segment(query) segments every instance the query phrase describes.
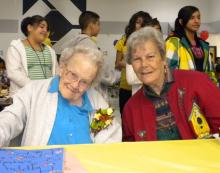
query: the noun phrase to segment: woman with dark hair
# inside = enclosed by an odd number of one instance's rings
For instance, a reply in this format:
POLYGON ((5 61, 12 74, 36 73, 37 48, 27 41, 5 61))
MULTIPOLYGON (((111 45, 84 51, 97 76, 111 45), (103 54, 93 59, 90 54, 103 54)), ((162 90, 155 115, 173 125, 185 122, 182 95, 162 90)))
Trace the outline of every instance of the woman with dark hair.
POLYGON ((120 87, 119 94, 119 103, 121 115, 122 115, 124 105, 131 96, 132 95, 131 86, 127 83, 126 74, 126 64, 124 56, 125 53, 127 48, 126 47, 126 42, 129 37, 134 31, 138 30, 143 27, 147 25, 152 19, 152 18, 149 13, 142 11, 138 11, 140 12, 135 13, 130 19, 128 24, 125 29, 125 36, 124 34, 120 40, 119 39, 115 46, 117 52, 116 55, 115 68, 121 71, 120 87))
POLYGON ((6 66, 8 77, 10 80, 10 95, 13 95, 20 88, 21 88, 31 80, 46 79, 51 77, 56 74, 57 62, 55 51, 50 47, 44 44, 43 43, 47 36, 48 28, 48 24, 47 20, 43 17, 38 15, 35 15, 31 17, 27 17, 22 21, 21 26, 21 30, 26 37, 24 40, 18 39, 11 42, 7 52, 6 59, 6 66))
POLYGON ((142 11, 138 11, 140 12, 135 13, 131 18, 129 21, 129 23, 126 27, 125 30, 125 34, 127 39, 125 40, 127 40, 132 33, 137 30, 138 30, 143 27, 146 26, 146 25, 151 23, 152 19, 152 18, 149 13, 142 11))
POLYGON ((197 33, 200 27, 201 23, 201 19, 200 12, 198 8, 193 6, 186 6, 181 8, 176 19, 175 24, 175 29, 173 35, 167 38, 166 43, 166 57, 168 58, 168 62, 172 70, 173 69, 195 70, 209 73, 213 70, 212 69, 211 63, 209 55, 209 44, 197 36, 197 33))

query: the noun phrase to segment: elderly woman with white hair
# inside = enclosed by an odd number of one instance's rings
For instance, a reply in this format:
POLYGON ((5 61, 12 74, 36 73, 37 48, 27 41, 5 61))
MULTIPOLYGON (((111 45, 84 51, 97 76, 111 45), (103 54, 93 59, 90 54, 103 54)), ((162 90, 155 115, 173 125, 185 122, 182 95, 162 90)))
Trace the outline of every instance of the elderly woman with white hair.
POLYGON ((196 138, 208 138, 219 131, 220 123, 220 91, 213 83, 206 74, 200 72, 187 70, 188 71, 178 70, 170 71, 167 65, 165 50, 165 43, 162 34, 155 29, 146 27, 132 34, 127 41, 127 62, 132 65, 134 71, 141 82, 143 82, 143 87, 129 100, 124 109, 122 122, 123 126, 123 141, 138 141, 161 140, 195 139, 196 138))
POLYGON ((102 72, 103 60, 101 52, 95 49, 78 46, 78 47, 65 49, 62 53, 60 61, 60 75, 46 80, 34 81, 27 85, 14 95, 12 105, 4 109, 0 114, 0 145, 7 145, 9 141, 23 132, 21 144, 23 146, 70 144, 83 144, 96 143, 121 142, 121 126, 114 118, 109 126, 94 134, 90 127, 91 121, 93 120, 96 110, 108 108, 108 105, 101 95, 93 89, 92 85, 96 83, 102 72))

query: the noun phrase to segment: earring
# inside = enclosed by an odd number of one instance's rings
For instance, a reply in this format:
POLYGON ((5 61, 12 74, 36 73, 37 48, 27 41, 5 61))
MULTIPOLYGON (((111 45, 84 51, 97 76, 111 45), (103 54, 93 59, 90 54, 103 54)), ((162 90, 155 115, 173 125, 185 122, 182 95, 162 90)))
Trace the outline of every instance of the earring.
POLYGON ((164 65, 164 71, 166 75, 167 72, 167 65, 164 65))

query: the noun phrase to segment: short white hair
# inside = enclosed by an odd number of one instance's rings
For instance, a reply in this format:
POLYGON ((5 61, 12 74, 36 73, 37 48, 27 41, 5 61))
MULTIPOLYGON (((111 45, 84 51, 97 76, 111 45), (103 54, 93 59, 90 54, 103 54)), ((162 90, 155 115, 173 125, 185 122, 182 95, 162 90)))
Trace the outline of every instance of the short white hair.
POLYGON ((131 34, 127 41, 126 45, 127 47, 126 60, 128 64, 131 64, 132 62, 132 52, 137 49, 140 45, 142 45, 148 41, 150 40, 154 42, 156 42, 155 43, 159 50, 160 54, 163 59, 165 59, 166 52, 165 49, 165 41, 164 41, 162 33, 160 32, 156 29, 152 27, 145 27, 131 34))
POLYGON ((97 72, 96 77, 93 82, 93 84, 95 84, 99 83, 100 80, 103 73, 103 70, 104 60, 102 52, 97 49, 81 45, 77 45, 79 46, 72 47, 68 47, 63 50, 61 54, 60 60, 59 61, 60 65, 65 64, 63 65, 67 65, 69 61, 74 55, 79 54, 79 53, 84 55, 86 57, 91 60, 91 62, 95 64, 97 67, 97 72))

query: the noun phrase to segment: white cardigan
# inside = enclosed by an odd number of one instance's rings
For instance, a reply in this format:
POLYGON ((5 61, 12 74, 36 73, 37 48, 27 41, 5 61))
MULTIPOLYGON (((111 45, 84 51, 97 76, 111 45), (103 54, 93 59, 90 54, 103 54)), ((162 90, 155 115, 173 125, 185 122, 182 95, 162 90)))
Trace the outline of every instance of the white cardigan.
MULTIPOLYGON (((5 108, 0 114, 0 145, 8 145, 9 141, 20 134, 24 129, 21 145, 24 146, 32 146, 47 145, 54 123, 56 115, 58 100, 58 93, 49 93, 48 90, 50 86, 52 78, 45 80, 32 81, 23 88, 18 91, 14 96, 12 105, 5 108)), ((121 125, 114 119, 113 123, 108 128, 101 131, 94 138, 91 133, 91 137, 94 143, 120 142, 122 138, 122 134, 121 125)), ((98 92, 91 88, 88 92, 89 99, 94 109, 105 108, 109 107, 103 98, 98 92)), ((92 119, 93 115, 90 115, 90 120, 92 119)))
MULTIPOLYGON (((28 77, 27 60, 26 53, 24 45, 20 39, 16 40, 13 40, 10 44, 9 48, 8 48, 5 61, 6 65, 7 73, 8 77, 10 80, 10 94, 11 96, 15 94, 17 90, 25 86, 30 80, 28 77)), ((58 65, 55 52, 51 47, 47 46, 50 51, 52 59, 52 71, 53 77, 56 73, 57 75, 58 65)))

